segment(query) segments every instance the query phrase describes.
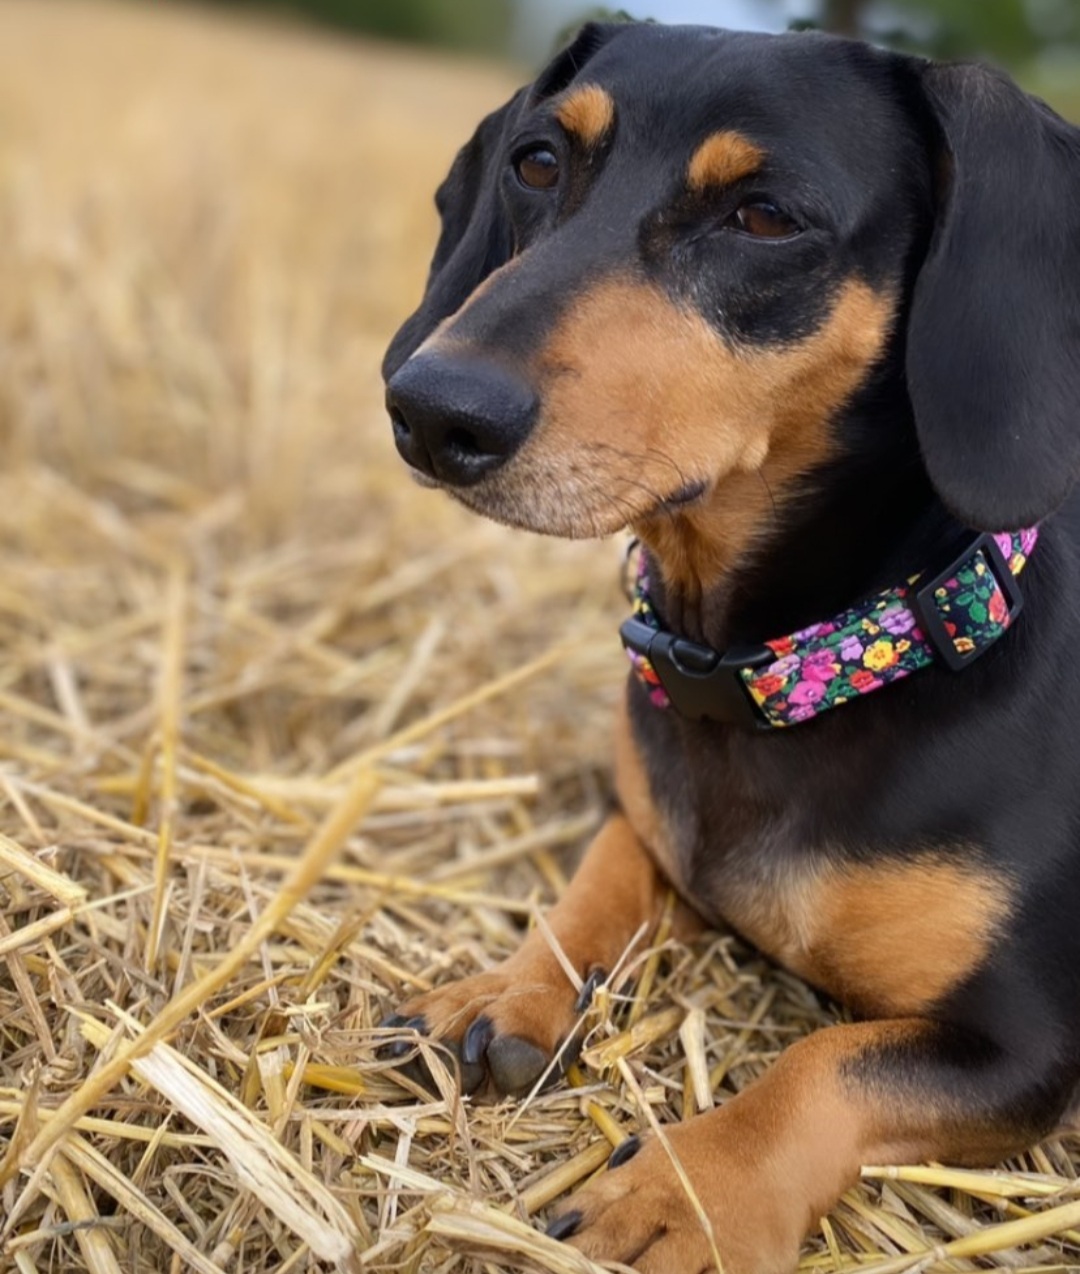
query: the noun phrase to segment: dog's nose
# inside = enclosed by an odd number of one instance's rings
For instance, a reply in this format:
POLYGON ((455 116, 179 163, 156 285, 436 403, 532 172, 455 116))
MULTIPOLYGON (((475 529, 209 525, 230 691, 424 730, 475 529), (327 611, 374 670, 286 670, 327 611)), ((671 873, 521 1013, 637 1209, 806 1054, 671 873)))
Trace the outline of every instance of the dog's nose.
POLYGON ((453 486, 469 486, 508 461, 526 439, 537 414, 538 402, 531 388, 511 372, 489 362, 431 351, 414 356, 395 373, 388 384, 386 400, 399 453, 410 465, 453 486))

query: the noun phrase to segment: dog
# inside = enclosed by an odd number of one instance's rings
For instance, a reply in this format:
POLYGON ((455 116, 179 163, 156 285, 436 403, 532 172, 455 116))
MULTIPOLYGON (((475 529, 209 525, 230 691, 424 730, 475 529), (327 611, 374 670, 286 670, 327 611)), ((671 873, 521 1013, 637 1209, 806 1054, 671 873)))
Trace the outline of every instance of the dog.
MULTIPOLYGON (((609 1169, 562 1205, 548 1231, 595 1259, 624 1262, 644 1274, 773 1274, 794 1268, 803 1236, 857 1178, 860 1165, 935 1160, 985 1166, 1026 1148, 1068 1119, 1080 1079, 1080 664, 1070 653, 1080 634, 1080 133, 993 68, 938 63, 819 33, 772 35, 620 23, 587 25, 537 78, 481 123, 436 195, 442 227, 422 304, 394 337, 383 365, 396 446, 418 480, 507 525, 564 537, 603 537, 629 527, 642 544, 633 611, 621 633, 632 662, 615 736, 616 805, 547 923, 589 994, 640 930, 654 932, 669 885, 688 914, 732 929, 855 1014, 790 1046, 756 1084, 666 1134, 693 1191, 687 1192, 659 1140, 631 1138, 615 1151, 609 1169)), ((456 1051, 462 1088, 520 1095, 536 1082, 575 1026, 578 994, 543 934, 533 933, 503 966, 414 999, 391 1021, 415 1027, 456 1051)))

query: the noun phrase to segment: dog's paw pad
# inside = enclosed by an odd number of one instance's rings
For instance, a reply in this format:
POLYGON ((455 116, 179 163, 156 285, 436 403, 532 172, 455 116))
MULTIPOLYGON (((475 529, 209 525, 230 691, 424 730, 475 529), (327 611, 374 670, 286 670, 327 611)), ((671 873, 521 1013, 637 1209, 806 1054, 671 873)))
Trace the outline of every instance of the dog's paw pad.
POLYGON ((509 1095, 520 1096, 530 1091, 541 1077, 550 1064, 551 1058, 541 1048, 520 1037, 509 1035, 499 1035, 491 1041, 487 1049, 487 1063, 493 1081, 499 1092, 509 1095))

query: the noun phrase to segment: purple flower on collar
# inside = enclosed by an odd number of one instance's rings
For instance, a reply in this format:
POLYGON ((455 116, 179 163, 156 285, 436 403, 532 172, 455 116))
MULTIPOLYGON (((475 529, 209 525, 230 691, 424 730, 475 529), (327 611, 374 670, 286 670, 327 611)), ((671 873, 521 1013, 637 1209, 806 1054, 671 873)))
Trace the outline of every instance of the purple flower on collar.
POLYGON ((815 714, 815 708, 810 704, 799 704, 791 707, 785 714, 787 722, 781 721, 780 724, 787 724, 799 722, 811 719, 815 714))
POLYGON ((829 636, 836 631, 836 622, 829 620, 816 623, 791 635, 791 640, 797 643, 801 643, 829 636))
POLYGON ((816 683, 821 683, 830 681, 839 673, 839 668, 832 651, 826 649, 810 653, 803 659, 802 672, 804 677, 816 683))
POLYGON ((878 622, 883 629, 893 635, 900 635, 910 632, 916 625, 915 615, 908 609, 900 607, 885 611, 879 618, 878 622))
POLYGON ((840 656, 844 661, 851 662, 861 660, 865 648, 863 643, 856 635, 849 635, 842 640, 839 649, 840 656))
MULTIPOLYGON (((762 652, 762 662, 735 669, 765 721, 777 727, 802 721, 931 665, 937 658, 909 605, 913 580, 884 591, 833 618, 764 642, 773 659, 762 652)), ((1000 585, 982 558, 972 552, 954 571, 955 577, 940 584, 934 597, 946 618, 946 632, 959 650, 974 650, 999 638, 1011 619, 1000 585)), ((1013 575, 1018 574, 1035 543, 1037 527, 994 537, 1013 575)), ((626 639, 633 668, 656 707, 670 707, 669 699, 647 657, 634 645, 640 638, 626 639)), ((651 605, 642 556, 634 600, 634 615, 653 630, 661 627, 651 605)))

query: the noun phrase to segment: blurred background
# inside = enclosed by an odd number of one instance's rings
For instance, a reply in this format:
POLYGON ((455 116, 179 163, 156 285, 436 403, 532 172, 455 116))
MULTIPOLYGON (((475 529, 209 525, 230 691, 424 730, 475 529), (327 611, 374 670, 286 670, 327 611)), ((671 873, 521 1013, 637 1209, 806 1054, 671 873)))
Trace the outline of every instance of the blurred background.
POLYGON ((586 17, 621 15, 677 23, 696 23, 770 31, 801 27, 817 27, 942 57, 981 55, 995 60, 1016 72, 1050 80, 1064 90, 1080 59, 1080 0, 634 0, 616 8, 593 6, 582 0, 215 0, 216 4, 276 11, 337 27, 399 39, 508 55, 529 63, 542 59, 560 34, 586 17))
MULTIPOLYGON (((573 0, 0 0, 0 1146, 35 1121, 25 1084, 55 1105, 97 1065, 79 1021, 117 1022, 113 1004, 142 1022, 233 948, 356 770, 376 765, 383 789, 332 869, 282 930, 175 1039, 191 1071, 237 1092, 279 1149, 347 1202, 358 1235, 380 1236, 381 1269, 491 1270, 425 1230, 427 1186, 387 1184, 356 1157, 377 1145, 386 1162, 501 1206, 598 1141, 579 1095, 564 1093, 510 1126, 498 1110, 429 1105, 407 1124, 383 1105, 401 1091, 375 1074, 370 1029, 411 988, 479 969, 514 948, 522 919, 563 889, 569 862, 605 809, 612 712, 627 674, 619 645, 621 543, 552 541, 496 527, 412 483, 393 447, 378 366, 391 332, 418 302, 437 230, 432 192, 480 117, 507 99, 586 8, 573 0), (307 1110, 289 1066, 357 1067, 365 1078, 307 1110), (64 888, 19 875, 38 855, 64 888)), ((262 1208, 217 1147, 214 1122, 195 1138, 172 1102, 133 1080, 95 1111, 96 1124, 0 1204, 0 1269, 55 1271, 322 1270, 272 1207, 262 1208), (117 1194, 118 1169, 139 1186, 117 1194)), ((808 22, 938 54, 985 53, 1078 119, 1079 0, 625 0, 634 16, 780 30, 808 22)), ((675 954, 654 988, 655 1009, 695 1003, 726 1095, 754 1077, 792 1036, 830 1017, 808 990, 725 937, 715 938, 719 959, 675 954)), ((806 1270, 864 1269, 867 1251, 924 1251, 999 1215, 997 1208, 865 1184, 832 1218, 827 1255, 819 1242, 806 1270)), ((637 1078, 665 1122, 688 1113, 678 1037, 643 1052, 637 1078)), ((1075 1187, 1080 1155, 1048 1149, 1022 1161, 1048 1198, 1075 1187)), ((1073 1233, 1004 1257, 996 1268, 1077 1269, 1073 1233)), ((621 1119, 638 1099, 616 1091, 621 1119)))

